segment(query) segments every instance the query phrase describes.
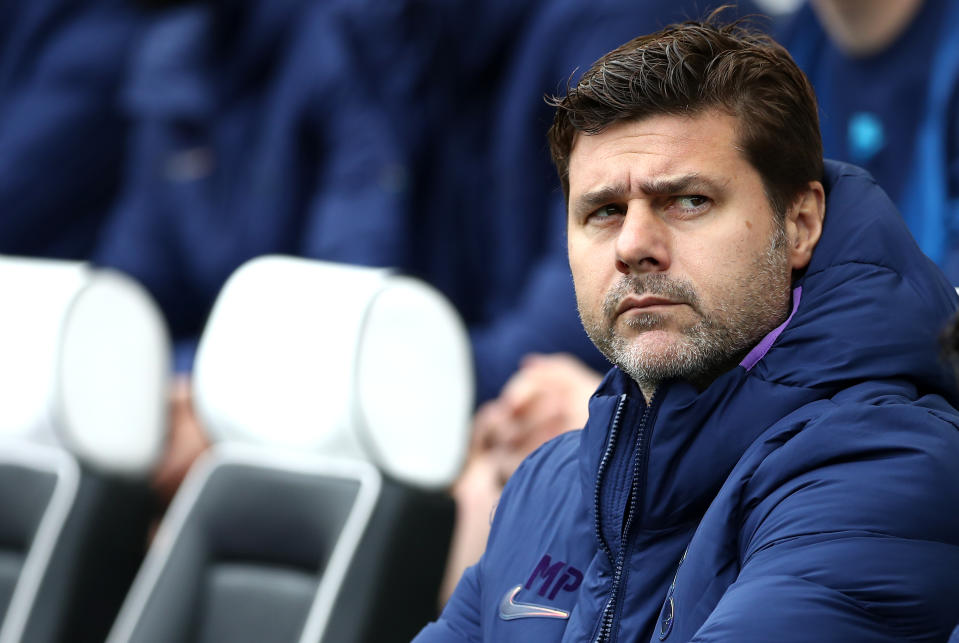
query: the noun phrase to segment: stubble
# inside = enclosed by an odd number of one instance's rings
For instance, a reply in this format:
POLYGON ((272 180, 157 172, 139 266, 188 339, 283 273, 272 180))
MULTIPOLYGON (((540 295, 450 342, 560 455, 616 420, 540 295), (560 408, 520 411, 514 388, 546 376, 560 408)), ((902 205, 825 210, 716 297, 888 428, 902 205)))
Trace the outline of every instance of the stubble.
POLYGON ((693 285, 685 280, 673 278, 661 273, 622 276, 607 293, 601 310, 596 316, 579 304, 580 317, 588 336, 606 357, 635 380, 648 398, 663 380, 685 379, 704 387, 722 373, 736 366, 754 345, 784 321, 788 314, 790 293, 790 271, 788 267, 786 230, 777 225, 765 251, 757 256, 750 271, 728 287, 733 296, 724 298, 707 311, 693 285), (629 294, 662 296, 673 302, 688 305, 699 319, 679 331, 681 336, 666 350, 644 350, 637 340, 640 334, 667 327, 667 319, 659 313, 641 313, 632 315, 620 322, 632 332, 625 335, 618 331, 616 310, 621 300, 629 294))

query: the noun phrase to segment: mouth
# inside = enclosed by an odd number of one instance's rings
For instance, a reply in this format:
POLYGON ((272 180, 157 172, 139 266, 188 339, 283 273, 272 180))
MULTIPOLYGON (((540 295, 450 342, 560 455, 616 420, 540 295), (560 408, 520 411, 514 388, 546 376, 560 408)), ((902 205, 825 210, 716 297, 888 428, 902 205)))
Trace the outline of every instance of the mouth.
POLYGON ((682 305, 684 302, 678 302, 659 295, 641 295, 643 296, 628 295, 621 300, 615 311, 617 317, 623 314, 631 311, 644 312, 650 312, 658 308, 682 305))

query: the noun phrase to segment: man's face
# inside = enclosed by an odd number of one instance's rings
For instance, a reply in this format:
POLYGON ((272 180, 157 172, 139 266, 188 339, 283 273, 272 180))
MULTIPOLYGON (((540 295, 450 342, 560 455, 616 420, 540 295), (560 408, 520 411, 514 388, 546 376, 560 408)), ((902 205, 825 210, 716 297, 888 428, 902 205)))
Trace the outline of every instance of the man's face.
POLYGON ((661 115, 615 125, 596 135, 577 135, 569 161, 568 250, 580 315, 589 336, 602 352, 638 382, 648 398, 659 382, 674 377, 705 384, 734 365, 788 314, 791 275, 787 235, 770 208, 760 176, 736 147, 735 118, 718 111, 708 111, 693 117, 661 115))

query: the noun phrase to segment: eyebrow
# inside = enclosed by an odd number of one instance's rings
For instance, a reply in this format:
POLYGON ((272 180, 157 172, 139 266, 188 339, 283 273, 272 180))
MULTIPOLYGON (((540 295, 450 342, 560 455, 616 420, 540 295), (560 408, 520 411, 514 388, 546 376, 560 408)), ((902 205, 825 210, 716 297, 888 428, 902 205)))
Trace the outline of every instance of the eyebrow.
MULTIPOLYGON (((720 192, 729 181, 719 182, 697 173, 690 173, 674 177, 648 179, 640 184, 640 191, 644 194, 656 196, 663 196, 692 193, 700 191, 709 192, 720 192)), ((630 191, 629 185, 625 183, 617 183, 598 188, 584 194, 576 200, 573 214, 580 215, 587 213, 600 206, 622 200, 630 191)))

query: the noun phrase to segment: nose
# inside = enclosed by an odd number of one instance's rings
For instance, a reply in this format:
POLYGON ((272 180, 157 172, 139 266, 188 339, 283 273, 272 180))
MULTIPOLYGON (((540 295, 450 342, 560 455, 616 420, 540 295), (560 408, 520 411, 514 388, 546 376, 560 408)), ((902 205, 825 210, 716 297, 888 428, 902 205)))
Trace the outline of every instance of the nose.
POLYGON ((670 261, 669 240, 669 232, 663 219, 644 201, 630 203, 616 241, 616 267, 622 274, 636 274, 667 271, 670 261))

